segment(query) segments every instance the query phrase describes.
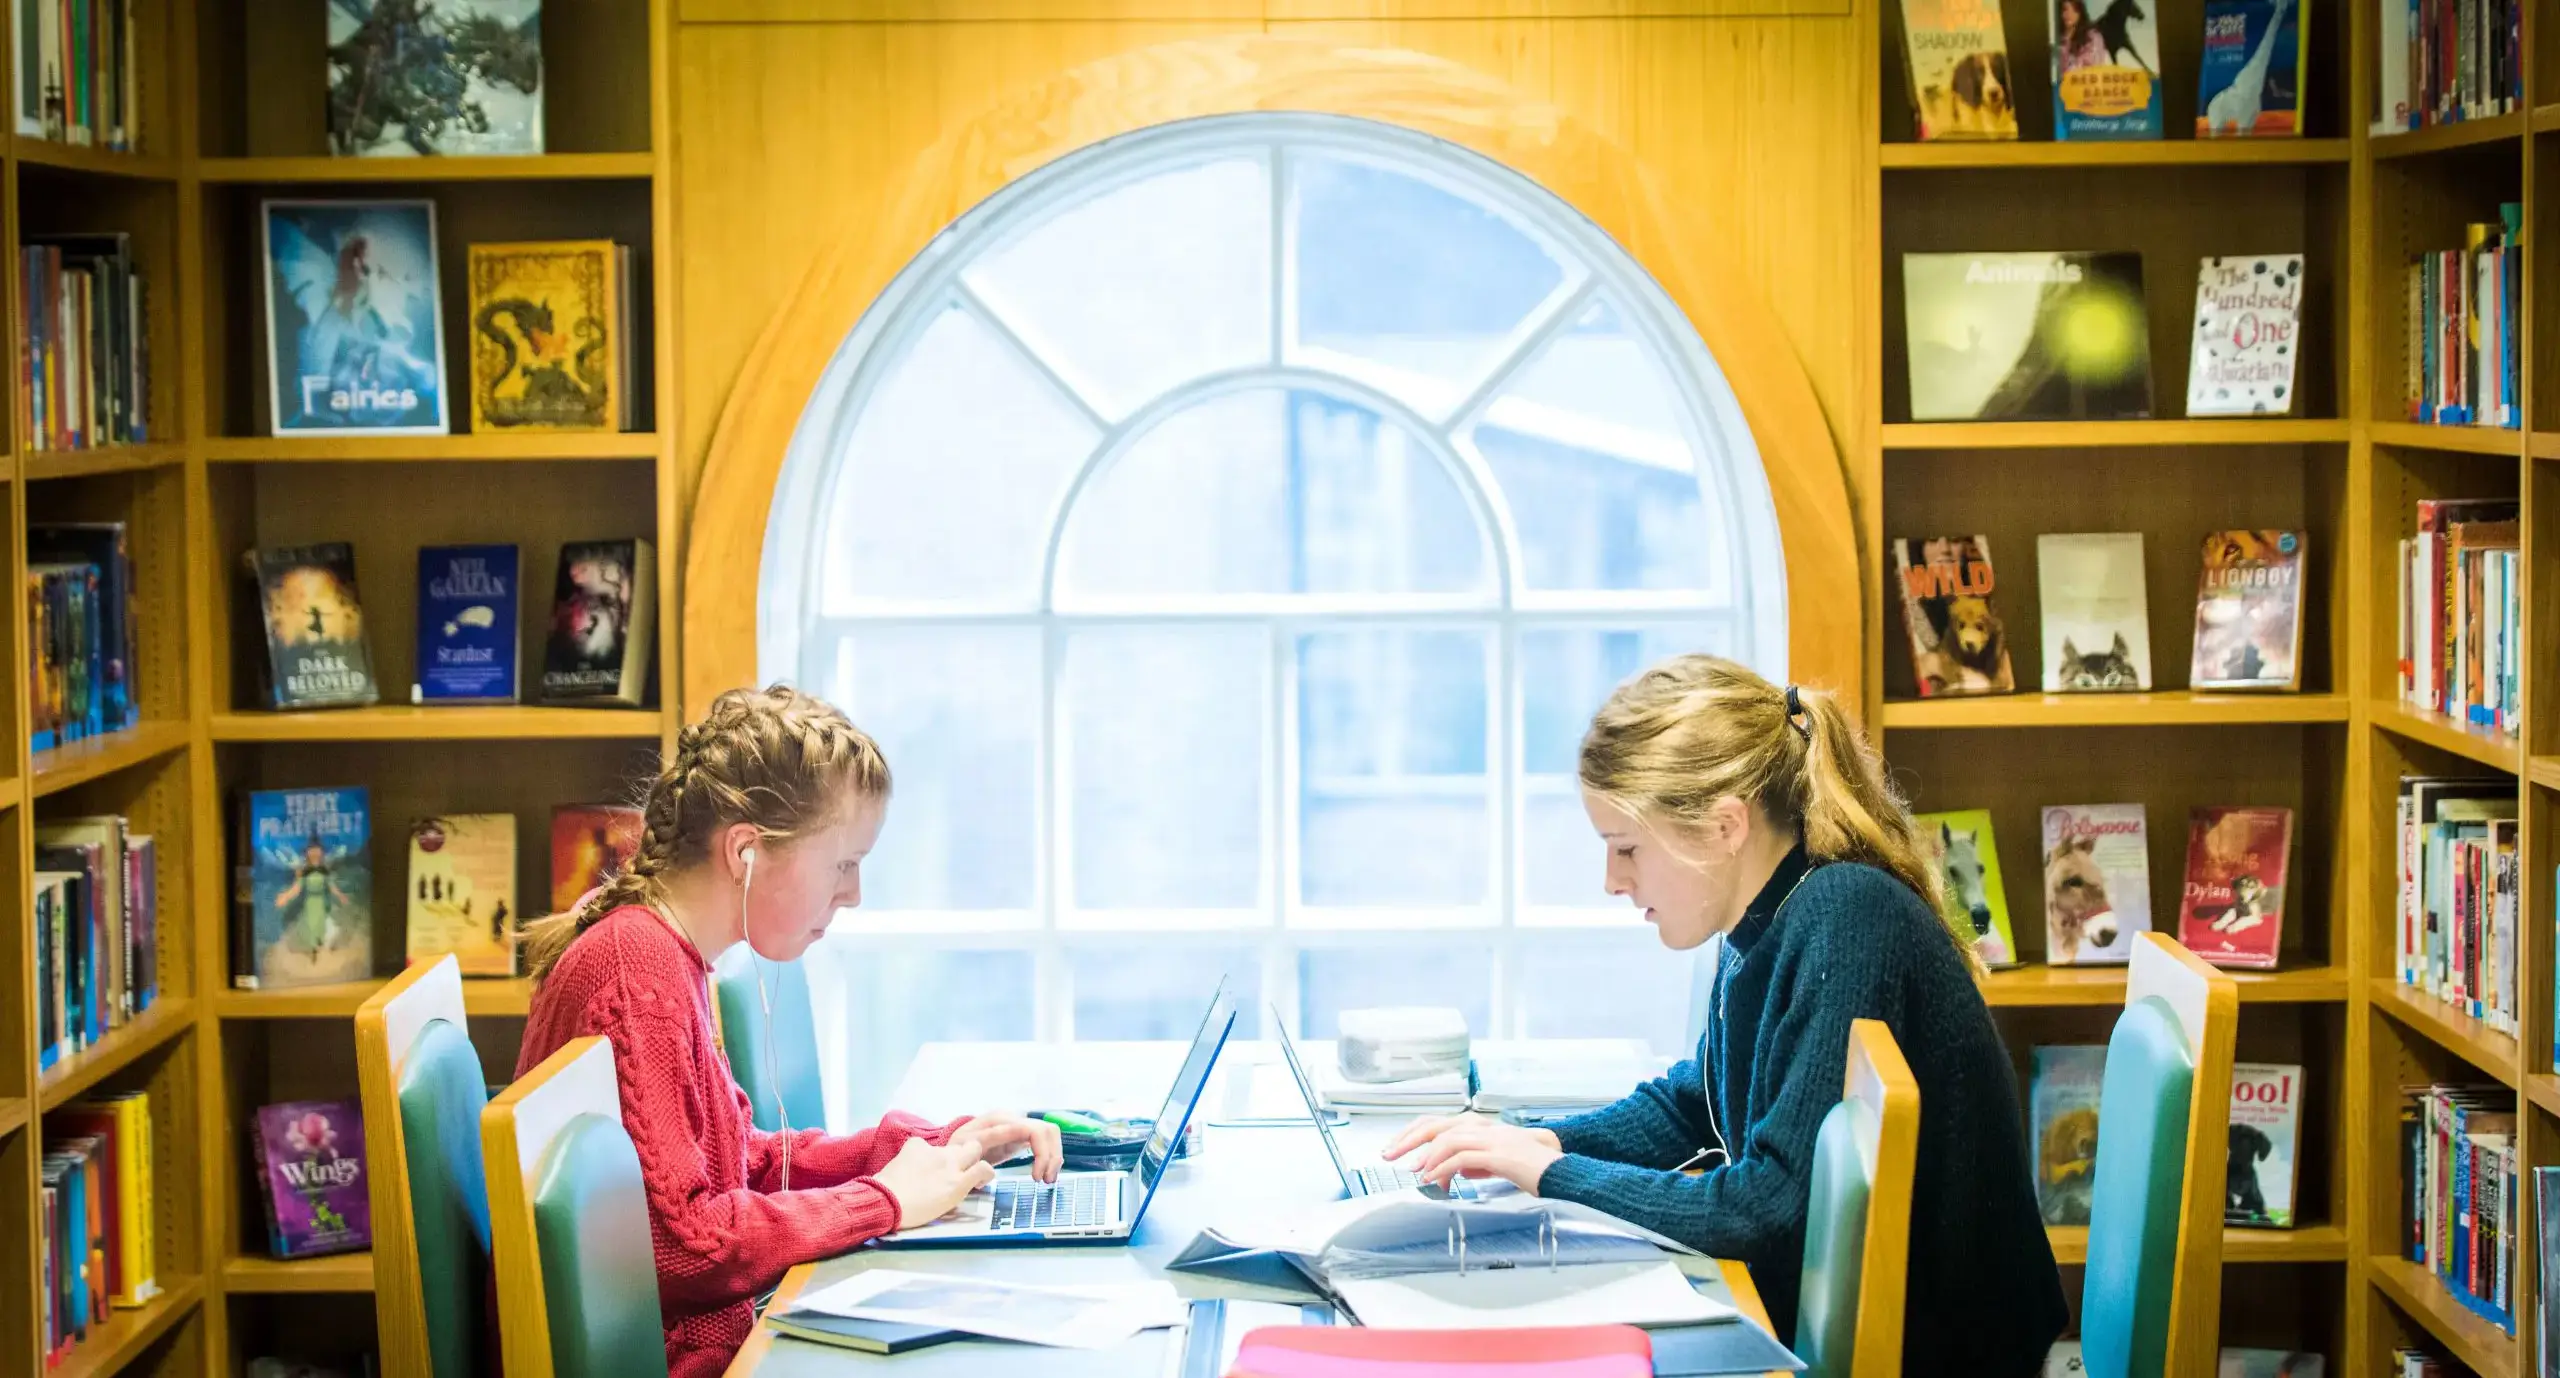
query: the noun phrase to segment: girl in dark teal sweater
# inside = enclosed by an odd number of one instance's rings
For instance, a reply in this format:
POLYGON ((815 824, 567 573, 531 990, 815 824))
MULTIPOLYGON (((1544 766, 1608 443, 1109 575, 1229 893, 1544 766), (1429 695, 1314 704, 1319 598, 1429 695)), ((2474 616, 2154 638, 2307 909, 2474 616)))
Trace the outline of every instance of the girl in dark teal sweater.
POLYGON ((1730 660, 1686 655, 1626 683, 1598 713, 1581 746, 1579 773, 1589 815, 1607 847, 1606 888, 1642 906, 1665 946, 1679 952, 1722 938, 1707 1028, 1694 1057, 1610 1107, 1539 1130, 1462 1117, 1417 1122, 1386 1151, 1392 1159, 1420 1150, 1419 1172, 1438 1182, 1457 1174, 1503 1176, 1525 1190, 1593 1206, 1749 1268, 1781 1339, 1794 1335, 1814 1139, 1823 1117, 1841 1097, 1850 1022, 1868 1017, 1888 1024, 1920 1084, 1921 1123, 1914 1183, 1903 1372, 2031 1378, 2069 1319, 2058 1272, 2037 1208, 2012 1065, 1975 984, 1970 939, 1940 915, 1936 876, 1874 753, 1831 694, 1778 687, 1730 660))

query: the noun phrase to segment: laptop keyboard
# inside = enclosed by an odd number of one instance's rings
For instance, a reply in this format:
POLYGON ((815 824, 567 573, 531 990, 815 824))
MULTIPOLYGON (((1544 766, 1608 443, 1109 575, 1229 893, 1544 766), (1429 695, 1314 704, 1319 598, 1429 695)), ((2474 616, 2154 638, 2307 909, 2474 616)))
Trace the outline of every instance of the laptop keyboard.
POLYGON ((1054 1184, 1001 1180, 994 1185, 993 1227, 999 1229, 1044 1229, 1100 1226, 1106 1222, 1115 1178, 1101 1175, 1069 1176, 1054 1184))
POLYGON ((1385 1194, 1422 1186, 1425 1182, 1419 1175, 1408 1169, 1396 1166, 1363 1166, 1355 1170, 1366 1194, 1385 1194))

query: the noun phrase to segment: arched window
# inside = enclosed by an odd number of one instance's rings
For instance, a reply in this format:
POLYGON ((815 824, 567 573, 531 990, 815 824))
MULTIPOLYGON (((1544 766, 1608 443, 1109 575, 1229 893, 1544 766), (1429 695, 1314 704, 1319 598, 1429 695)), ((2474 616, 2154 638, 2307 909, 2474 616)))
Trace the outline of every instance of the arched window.
POLYGON ((761 667, 830 695, 884 742, 898 776, 898 801, 866 876, 867 904, 836 923, 840 1016, 891 1071, 923 1037, 1186 1037, 1220 971, 1237 979, 1250 1027, 1266 999, 1321 1038, 1339 1009, 1374 1003, 1454 1004, 1480 1035, 1677 1037, 1686 1007, 1686 964, 1644 958, 1652 933, 1600 884, 1603 858, 1573 786, 1573 750, 1590 711, 1625 675, 1675 650, 1710 649, 1783 674, 1786 606, 1774 505, 1740 408, 1695 332, 1624 250, 1549 192, 1452 144, 1383 125, 1321 115, 1239 115, 1183 122, 1104 142, 1022 178, 939 236, 861 321, 813 394, 778 484, 759 590, 761 667))

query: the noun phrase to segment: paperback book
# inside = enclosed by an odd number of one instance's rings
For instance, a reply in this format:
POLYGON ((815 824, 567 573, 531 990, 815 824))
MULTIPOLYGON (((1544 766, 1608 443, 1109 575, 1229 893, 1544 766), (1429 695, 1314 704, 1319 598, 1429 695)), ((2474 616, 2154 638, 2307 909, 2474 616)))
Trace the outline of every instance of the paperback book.
POLYGON ((2133 252, 2029 252, 2025 253, 1906 253, 1902 259, 1911 415, 1914 420, 2087 420, 2148 418, 2151 408, 2150 355, 2141 256, 2133 252))
MULTIPOLYGON (((2299 5, 2293 0, 2205 0, 2197 137, 2201 138, 2292 136, 2300 134, 2302 48, 2299 5)), ((2385 12, 2399 7, 2382 5, 2385 12)))
POLYGON ((472 426, 475 432, 624 430, 628 423, 628 350, 625 336, 630 251, 609 241, 471 244, 468 254, 472 426))
POLYGON ((1942 903, 1949 919, 1971 935, 1975 954, 1987 968, 2014 966, 2019 961, 1988 809, 1915 815, 1925 845, 1932 849, 1942 882, 1942 903))
POLYGON ((639 707, 647 700, 656 615, 654 546, 644 538, 569 543, 561 548, 543 678, 545 701, 603 706, 639 707))
POLYGON ((347 1252, 371 1247, 370 1214, 361 1106, 354 1100, 322 1102, 291 1102, 261 1106, 255 1113, 260 1180, 271 1257, 286 1259, 347 1252))
POLYGON ((413 966, 452 953, 463 976, 511 977, 517 974, 517 946, 521 917, 515 897, 516 861, 516 818, 506 814, 448 814, 417 820, 410 831, 406 959, 413 966))
POLYGON ((2301 254, 2206 258, 2200 265, 2186 407, 2188 416, 2282 415, 2292 411, 2304 259, 2301 254))
POLYGON ((519 591, 518 549, 512 545, 422 546, 418 559, 418 650, 411 702, 419 704, 512 703, 518 699, 519 591))
POLYGON ((370 978, 372 971, 372 887, 368 791, 364 787, 255 791, 246 795, 235 936, 234 985, 247 989, 276 989, 370 978))
POLYGON ((450 429, 444 386, 444 346, 436 254, 435 205, 429 201, 269 201, 261 207, 267 284, 265 300, 269 415, 272 434, 444 434, 450 429))
POLYGON ((2191 686, 2198 689, 2293 689, 2298 687, 2303 547, 2303 533, 2277 530, 2231 530, 2212 532, 2204 539, 2190 674, 2191 686))
POLYGON ((2104 1045, 2052 1045, 2036 1047, 2029 1100, 2036 1153, 2036 1193, 2043 1218, 2048 1225, 2084 1226, 2088 1224, 2099 1128, 2099 1108, 2106 1052, 2104 1045))
POLYGON ((2303 1070, 2300 1065, 2240 1063, 2232 1068, 2225 1224, 2240 1226, 2291 1228, 2296 1224, 2294 1204, 2303 1070))
POLYGON ((1981 141, 2018 139, 2018 128, 1999 0, 1902 0, 1907 88, 1920 141, 1981 141))
POLYGON ((1994 603, 1996 581, 1986 535, 1894 539, 1890 545, 1912 654, 1917 691, 1921 697, 2012 692, 2014 685, 2005 628, 1994 603))
POLYGON ((519 155, 545 151, 541 0, 329 0, 327 33, 328 111, 331 152, 338 156, 519 155))
POLYGON ((2133 803, 2046 807, 2042 813, 2043 889, 2047 926, 2047 962, 2054 965, 2127 963, 2135 936, 2152 929, 2144 805, 2133 803))
POLYGON ((645 825, 641 810, 626 806, 592 804, 559 806, 553 813, 551 827, 551 913, 567 912, 582 896, 627 868, 640 846, 645 825))
POLYGON ((2055 100, 2055 136, 2057 140, 2157 140, 2163 135, 2163 96, 2159 73, 2157 28, 2153 13, 2138 0, 2048 0, 2055 100))
POLYGON ((2038 567, 2044 655, 2043 686, 2046 692, 2116 692, 2149 690, 2152 684, 2142 532, 2044 535, 2038 537, 2038 567))
POLYGON ((247 565, 256 582, 267 651, 266 676, 272 707, 283 709, 368 705, 377 702, 378 694, 366 641, 352 546, 339 542, 250 552, 247 565))
POLYGON ((2209 963, 2230 968, 2273 969, 2283 927, 2293 815, 2291 809, 2274 807, 2207 807, 2196 809, 2191 817, 2181 901, 2179 935, 2182 944, 2209 963))

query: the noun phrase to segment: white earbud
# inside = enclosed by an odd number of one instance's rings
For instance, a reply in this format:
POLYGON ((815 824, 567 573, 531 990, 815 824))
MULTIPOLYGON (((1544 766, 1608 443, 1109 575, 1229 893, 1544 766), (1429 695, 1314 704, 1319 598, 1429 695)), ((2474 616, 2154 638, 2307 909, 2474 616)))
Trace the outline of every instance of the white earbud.
POLYGON ((757 853, 756 847, 748 846, 740 854, 743 870, 741 881, 741 932, 749 952, 749 961, 756 977, 760 1006, 764 1019, 764 1047, 767 1078, 781 1127, 780 1161, 781 1189, 787 1193, 790 1189, 792 1146, 792 1129, 779 1078, 770 999, 764 978, 762 955, 754 949, 748 907, 757 853))

